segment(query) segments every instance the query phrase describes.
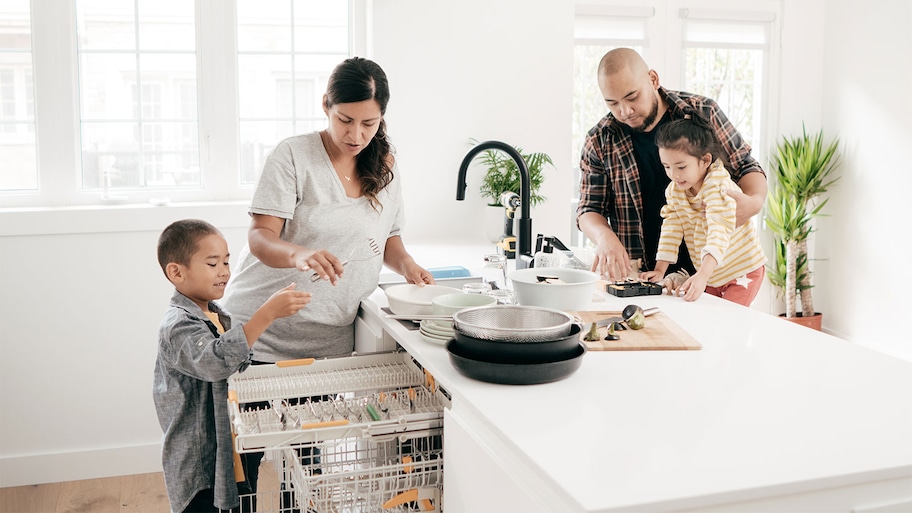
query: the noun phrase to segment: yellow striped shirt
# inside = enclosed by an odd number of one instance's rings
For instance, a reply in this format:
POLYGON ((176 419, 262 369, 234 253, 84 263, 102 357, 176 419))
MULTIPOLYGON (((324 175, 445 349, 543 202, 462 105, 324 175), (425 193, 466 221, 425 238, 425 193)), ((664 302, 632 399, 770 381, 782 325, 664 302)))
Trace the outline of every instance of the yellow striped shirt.
POLYGON ((720 161, 716 160, 709 168, 701 189, 696 196, 689 196, 687 191, 677 188, 672 181, 666 189, 666 204, 661 211, 663 222, 656 259, 676 263, 679 245, 683 239, 696 269, 699 270, 704 256, 708 254, 715 258, 718 265, 708 281, 708 285, 718 287, 765 265, 766 259, 761 247, 756 229, 751 221, 736 228, 736 202, 724 192, 727 188, 740 190, 720 161))

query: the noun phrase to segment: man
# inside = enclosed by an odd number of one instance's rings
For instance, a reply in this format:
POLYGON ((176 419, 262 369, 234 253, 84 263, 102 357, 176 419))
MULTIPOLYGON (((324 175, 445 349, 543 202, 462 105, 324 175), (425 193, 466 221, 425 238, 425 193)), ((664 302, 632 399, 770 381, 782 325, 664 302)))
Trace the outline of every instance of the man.
MULTIPOLYGON (((580 229, 596 246, 596 256, 592 269, 612 280, 624 279, 631 271, 631 259, 643 258, 645 268, 636 270, 653 270, 662 220, 659 213, 665 202, 664 190, 670 181, 660 161, 654 139, 654 131, 660 124, 698 112, 709 121, 729 160, 726 166, 741 190, 727 191, 737 202, 737 222, 739 226, 761 211, 767 193, 766 174, 750 155, 750 148, 714 101, 702 96, 666 89, 660 85, 657 71, 649 69, 639 54, 627 47, 611 50, 601 59, 598 70, 598 85, 610 112, 588 132, 581 157, 581 190, 577 222, 580 229)), ((677 264, 669 268, 670 273, 682 268, 693 274, 694 269, 683 243, 677 264)))

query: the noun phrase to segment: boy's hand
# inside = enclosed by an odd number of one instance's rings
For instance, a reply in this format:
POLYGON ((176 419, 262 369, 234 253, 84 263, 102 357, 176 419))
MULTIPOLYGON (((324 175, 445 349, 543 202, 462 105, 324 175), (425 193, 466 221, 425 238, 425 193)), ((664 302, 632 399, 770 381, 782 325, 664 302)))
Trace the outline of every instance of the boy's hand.
POLYGON ((305 307, 311 300, 312 294, 308 292, 295 290, 295 283, 291 283, 290 285, 276 292, 264 303, 263 308, 267 309, 277 318, 287 317, 296 313, 305 307))

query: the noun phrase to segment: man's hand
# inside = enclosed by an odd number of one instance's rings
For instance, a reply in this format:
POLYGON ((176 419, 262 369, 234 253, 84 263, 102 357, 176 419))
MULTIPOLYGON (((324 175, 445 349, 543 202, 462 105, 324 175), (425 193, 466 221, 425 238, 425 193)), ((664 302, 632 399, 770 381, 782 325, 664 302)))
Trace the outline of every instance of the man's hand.
POLYGON ((734 199, 736 203, 736 226, 742 226, 754 216, 760 213, 766 199, 767 191, 767 185, 766 178, 760 173, 754 171, 743 176, 738 183, 741 190, 733 189, 726 190, 726 194, 734 199))
POLYGON ((601 238, 596 247, 596 253, 591 270, 603 277, 607 277, 612 281, 617 281, 626 279, 629 274, 631 269, 629 256, 625 249, 616 236, 611 232, 610 236, 601 238))

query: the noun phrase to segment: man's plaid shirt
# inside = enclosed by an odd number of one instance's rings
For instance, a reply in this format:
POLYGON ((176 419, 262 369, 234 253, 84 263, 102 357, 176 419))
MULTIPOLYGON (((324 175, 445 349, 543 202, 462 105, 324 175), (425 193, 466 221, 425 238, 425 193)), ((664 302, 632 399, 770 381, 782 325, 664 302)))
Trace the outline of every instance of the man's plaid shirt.
MULTIPOLYGON (((644 237, 641 224, 643 203, 640 185, 640 176, 634 153, 634 146, 627 126, 618 121, 609 113, 587 133, 580 164, 581 170, 580 200, 577 213, 595 212, 605 217, 627 251, 630 258, 644 258, 644 237)), ((751 149, 725 115, 714 100, 694 94, 670 90, 660 87, 659 94, 667 102, 671 119, 680 119, 696 111, 709 121, 731 164, 729 171, 736 184, 746 173, 759 172, 766 175, 758 163, 750 154, 751 149)))

